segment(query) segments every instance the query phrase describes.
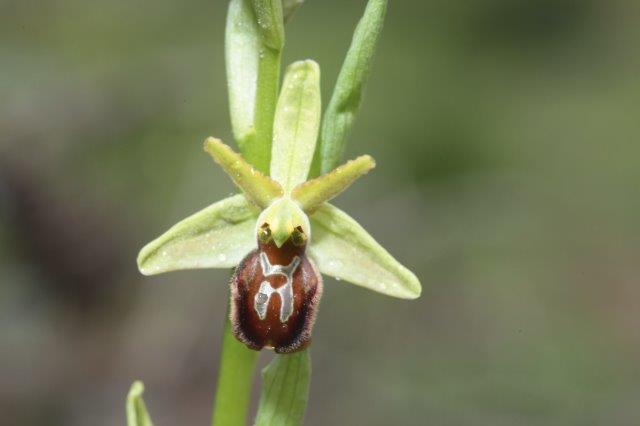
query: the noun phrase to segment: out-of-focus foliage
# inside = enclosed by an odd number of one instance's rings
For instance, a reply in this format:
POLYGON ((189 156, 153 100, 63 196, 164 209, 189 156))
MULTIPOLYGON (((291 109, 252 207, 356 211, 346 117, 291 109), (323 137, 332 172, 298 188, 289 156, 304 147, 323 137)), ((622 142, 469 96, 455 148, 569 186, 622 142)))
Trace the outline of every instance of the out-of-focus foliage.
MULTIPOLYGON (((369 152, 378 162, 377 169, 337 201, 423 281, 423 297, 413 302, 395 301, 327 279, 313 342, 314 366, 306 424, 630 425, 638 422, 640 336, 639 289, 640 144, 636 112, 640 97, 640 30, 636 0, 488 0, 480 2, 406 0, 391 3, 362 108, 351 133, 346 158, 369 152)), ((211 133, 231 142, 222 56, 226 1, 107 2, 7 0, 0 15, 0 218, 0 330, 4 338, 0 366, 0 409, 20 425, 109 425, 122 423, 122 392, 135 376, 145 379, 157 424, 207 424, 215 381, 222 320, 226 309, 228 272, 196 271, 149 280, 136 275, 135 254, 141 244, 182 217, 228 195, 234 187, 202 152, 201 141, 211 133)), ((327 103, 363 3, 308 0, 288 25, 284 64, 310 57, 322 64, 323 103, 327 103)))

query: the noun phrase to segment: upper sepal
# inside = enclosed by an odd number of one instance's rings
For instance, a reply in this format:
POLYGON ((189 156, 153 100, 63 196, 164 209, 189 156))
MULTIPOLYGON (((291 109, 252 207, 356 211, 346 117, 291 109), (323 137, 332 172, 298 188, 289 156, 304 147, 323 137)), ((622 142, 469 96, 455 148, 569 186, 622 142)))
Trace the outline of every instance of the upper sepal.
POLYGON ((421 292, 421 286, 417 277, 395 259, 379 244, 351 217, 336 207, 325 202, 310 218, 314 235, 312 243, 309 248, 309 253, 322 273, 391 296, 406 299, 413 299, 419 297, 421 292))
POLYGON ((204 268, 228 268, 236 266, 248 252, 256 247, 255 222, 258 212, 247 200, 244 195, 237 195, 222 200, 179 222, 158 238, 145 246, 140 252, 137 260, 139 269, 145 275, 152 275, 173 270, 204 268))
POLYGON ((280 95, 277 104, 274 121, 274 128, 270 174, 273 179, 280 183, 287 195, 293 188, 306 180, 313 159, 320 122, 321 110, 320 83, 320 70, 318 64, 310 59, 293 63, 287 69, 280 95))

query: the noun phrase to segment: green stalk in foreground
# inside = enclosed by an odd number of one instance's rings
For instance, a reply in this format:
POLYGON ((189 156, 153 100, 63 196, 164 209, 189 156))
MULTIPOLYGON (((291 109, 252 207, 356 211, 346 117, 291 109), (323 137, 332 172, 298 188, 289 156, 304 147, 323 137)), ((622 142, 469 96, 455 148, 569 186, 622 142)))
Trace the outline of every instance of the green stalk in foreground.
POLYGON ((231 331, 231 325, 227 317, 225 321, 220 366, 212 420, 212 426, 237 425, 247 425, 247 413, 250 401, 254 371, 259 352, 249 350, 246 346, 236 340, 231 331))
MULTIPOLYGON (((307 402, 311 367, 308 347, 323 286, 320 273, 393 297, 411 299, 420 296, 421 287, 417 277, 394 258, 355 220, 329 202, 375 166, 373 159, 365 155, 336 168, 358 109, 387 6, 386 0, 370 0, 356 31, 325 115, 321 118, 320 67, 312 60, 298 61, 288 67, 281 90, 279 84, 281 51, 284 45, 284 17, 290 18, 301 0, 230 0, 226 33, 226 56, 232 129, 240 154, 213 137, 205 140, 205 149, 230 177, 241 193, 219 201, 183 220, 143 248, 138 257, 139 270, 146 275, 193 268, 236 268, 231 281, 231 310, 225 323, 219 376, 212 426, 240 426, 246 424, 254 370, 258 353, 247 348, 273 347, 277 354, 263 373, 262 391, 255 425, 294 426, 302 423, 307 402), (272 296, 280 299, 279 310, 269 303, 272 296), (281 276, 277 284, 268 277, 281 276)), ((147 426, 151 424, 142 402, 140 385, 133 390, 128 402, 145 413, 129 417, 129 426, 147 426)))

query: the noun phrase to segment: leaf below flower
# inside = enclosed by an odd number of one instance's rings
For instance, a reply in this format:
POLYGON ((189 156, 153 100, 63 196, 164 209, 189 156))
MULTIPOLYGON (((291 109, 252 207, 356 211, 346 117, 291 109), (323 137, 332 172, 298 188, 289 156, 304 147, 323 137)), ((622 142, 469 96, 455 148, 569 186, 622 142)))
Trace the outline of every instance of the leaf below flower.
POLYGON ((283 355, 276 355, 269 365, 262 371, 263 383, 261 396, 254 426, 297 426, 302 424, 307 401, 311 367, 310 356, 307 350, 298 353, 283 355))

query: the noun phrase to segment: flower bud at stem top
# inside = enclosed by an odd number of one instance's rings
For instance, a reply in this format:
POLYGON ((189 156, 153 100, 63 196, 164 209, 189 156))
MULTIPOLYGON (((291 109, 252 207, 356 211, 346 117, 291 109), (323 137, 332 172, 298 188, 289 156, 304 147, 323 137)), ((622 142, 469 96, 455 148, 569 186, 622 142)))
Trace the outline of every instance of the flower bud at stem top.
POLYGON ((252 0, 252 4, 255 16, 264 44, 272 49, 281 50, 284 45, 284 28, 282 4, 282 0, 252 0))

